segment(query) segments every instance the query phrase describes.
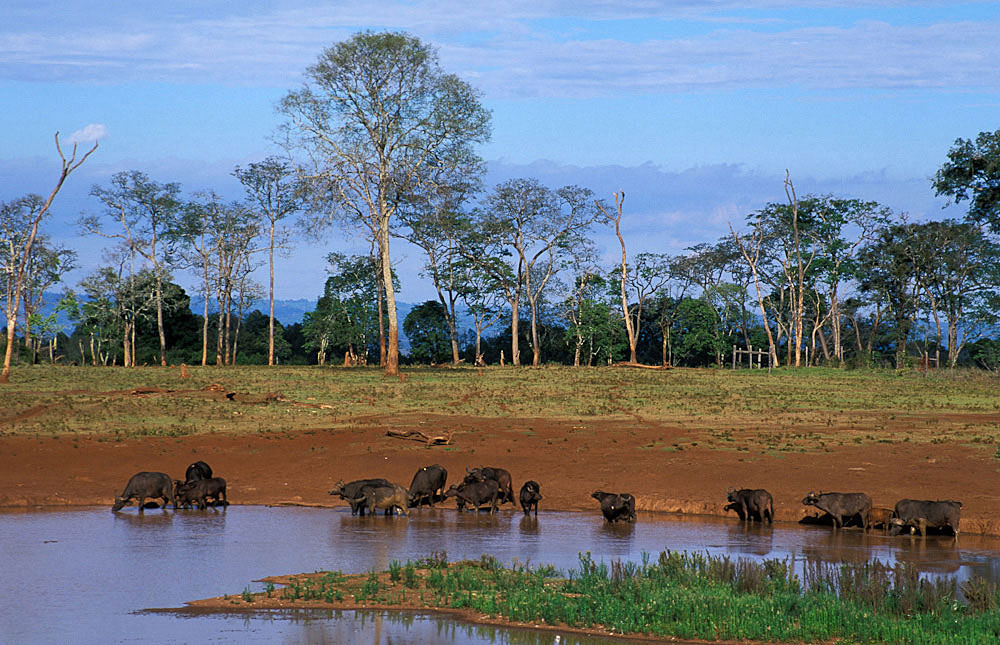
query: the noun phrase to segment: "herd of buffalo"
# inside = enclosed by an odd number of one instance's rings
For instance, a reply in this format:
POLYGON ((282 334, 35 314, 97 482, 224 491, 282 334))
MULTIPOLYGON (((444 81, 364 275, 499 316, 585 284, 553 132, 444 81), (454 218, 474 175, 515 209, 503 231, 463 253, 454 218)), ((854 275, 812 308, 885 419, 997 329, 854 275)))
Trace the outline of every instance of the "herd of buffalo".
MULTIPOLYGON (((832 520, 834 528, 841 528, 846 522, 855 521, 861 525, 865 531, 875 527, 889 530, 890 535, 897 535, 908 529, 911 534, 917 531, 924 537, 928 528, 949 530, 958 538, 962 502, 950 500, 938 501, 903 499, 898 501, 893 509, 873 507, 871 498, 866 493, 823 493, 809 492, 802 501, 802 505, 813 506, 827 514, 832 520)), ((735 511, 741 520, 773 522, 774 515, 773 496, 765 489, 733 489, 728 491, 728 504, 725 509, 735 511)))
MULTIPOLYGON (((444 467, 436 464, 420 468, 415 474, 408 489, 382 478, 361 479, 349 482, 339 481, 329 493, 349 502, 352 514, 373 514, 379 508, 387 515, 399 512, 406 516, 409 509, 437 503, 454 497, 459 510, 488 508, 492 514, 502 503, 515 503, 511 473, 505 469, 494 467, 467 468, 462 482, 445 489, 448 473, 444 467)), ((902 499, 892 509, 873 508, 871 499, 866 493, 809 493, 802 501, 802 505, 813 506, 829 515, 836 529, 854 520, 866 530, 880 526, 894 536, 908 529, 926 536, 927 529, 948 529, 958 537, 961 502, 902 499)), ((214 477, 210 466, 202 460, 187 467, 184 481, 176 480, 161 472, 139 472, 131 477, 122 493, 116 497, 112 510, 116 512, 135 499, 141 511, 147 500, 162 499, 164 508, 170 503, 177 509, 195 506, 200 509, 228 505, 225 479, 214 477)), ((742 521, 774 521, 773 497, 766 489, 732 489, 728 491, 728 510, 735 511, 742 521)), ((609 522, 636 520, 635 499, 630 493, 610 493, 598 490, 590 495, 599 502, 604 519, 609 522)), ((542 498, 538 482, 529 479, 520 488, 518 499, 524 513, 537 515, 539 502, 542 498)))

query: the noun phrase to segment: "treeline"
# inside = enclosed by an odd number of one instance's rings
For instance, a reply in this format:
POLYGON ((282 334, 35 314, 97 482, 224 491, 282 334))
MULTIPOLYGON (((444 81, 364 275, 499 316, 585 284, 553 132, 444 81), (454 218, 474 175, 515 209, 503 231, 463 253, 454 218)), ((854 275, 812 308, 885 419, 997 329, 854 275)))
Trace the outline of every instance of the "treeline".
POLYGON ((939 357, 941 366, 974 365, 995 370, 1000 362, 997 329, 1000 293, 1000 131, 981 133, 975 141, 958 139, 931 182, 936 194, 970 205, 966 218, 917 223, 879 203, 828 195, 799 195, 788 176, 781 197, 730 226, 729 235, 688 248, 683 253, 629 252, 637 242, 621 232, 629 221, 623 192, 611 203, 581 186, 546 187, 533 178, 514 178, 491 188, 483 187, 484 165, 472 148, 489 137, 489 116, 472 87, 439 68, 435 50, 406 34, 363 32, 324 51, 301 89, 289 92, 278 107, 285 120, 278 132, 288 154, 233 170, 246 192, 242 200, 223 200, 212 192, 184 195, 177 183, 159 183, 138 170, 123 172, 91 190, 96 207, 78 221, 82 232, 109 239, 108 264, 91 273, 59 305, 76 327, 60 344, 55 316, 43 316, 43 295, 75 264, 75 253, 36 233, 51 201, 33 195, 2 204, 0 262, 5 270, 8 350, 19 328, 33 361, 46 343, 91 364, 193 363, 224 365, 251 361, 380 364, 392 375, 400 364, 396 277, 389 241, 403 238, 424 253, 422 276, 434 287, 437 298, 418 307, 401 322, 411 346, 403 361, 598 365, 620 360, 669 365, 723 365, 734 346, 763 348, 776 366, 814 364, 905 367, 917 357, 939 357), (300 324, 283 328, 273 315, 275 252, 295 247, 294 231, 324 236, 331 226, 365 234, 371 246, 367 256, 329 255, 329 277, 315 307, 300 324), (195 275, 206 304, 199 317, 190 313, 173 275, 183 270, 195 275), (593 239, 600 229, 616 231, 621 260, 604 264, 593 239), (265 293, 273 306, 267 314, 266 352, 257 344, 259 315, 248 310, 265 293), (268 286, 250 278, 266 261, 268 286))

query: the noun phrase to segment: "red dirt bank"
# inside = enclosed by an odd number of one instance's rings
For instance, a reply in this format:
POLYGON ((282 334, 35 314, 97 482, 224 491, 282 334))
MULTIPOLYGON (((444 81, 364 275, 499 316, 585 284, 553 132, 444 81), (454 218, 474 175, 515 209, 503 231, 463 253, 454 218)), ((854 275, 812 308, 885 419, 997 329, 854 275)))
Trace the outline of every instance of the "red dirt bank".
POLYGON ((600 512, 589 494, 596 489, 632 492, 641 511, 724 515, 727 487, 764 487, 774 493, 777 521, 796 521, 808 513, 800 501, 808 490, 866 491, 876 506, 891 507, 899 498, 956 499, 963 502, 962 532, 1000 535, 1000 472, 989 445, 881 443, 831 447, 828 452, 739 452, 688 445, 669 453, 662 448, 691 433, 691 429, 646 421, 491 419, 445 416, 430 420, 422 417, 369 417, 345 429, 246 435, 198 435, 176 438, 115 439, 68 435, 57 437, 0 436, 0 507, 109 505, 133 473, 144 470, 162 471, 181 479, 187 464, 202 458, 228 482, 230 500, 237 504, 295 504, 333 506, 345 504, 326 493, 336 481, 377 475, 408 485, 417 467, 439 462, 456 481, 467 467, 492 464, 511 470, 517 488, 526 478, 540 481, 544 498, 540 509, 600 512), (386 429, 407 430, 455 431, 453 445, 432 447, 386 436, 386 429))

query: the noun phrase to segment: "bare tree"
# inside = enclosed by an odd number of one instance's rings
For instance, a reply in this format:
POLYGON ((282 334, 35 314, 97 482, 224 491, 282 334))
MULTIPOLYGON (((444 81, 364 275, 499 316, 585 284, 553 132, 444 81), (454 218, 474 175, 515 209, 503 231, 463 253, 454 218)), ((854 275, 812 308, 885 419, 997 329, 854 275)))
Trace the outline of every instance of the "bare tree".
POLYGON ((58 131, 54 136, 56 148, 61 160, 61 168, 56 184, 48 197, 44 201, 38 196, 29 196, 28 201, 21 208, 27 208, 23 221, 23 234, 16 239, 4 244, 9 250, 9 266, 5 267, 7 290, 6 306, 7 322, 7 339, 3 367, 0 373, 0 383, 8 383, 17 317, 26 273, 26 267, 42 220, 49 211, 56 196, 71 173, 80 167, 98 147, 97 142, 77 160, 77 143, 73 144, 72 152, 68 160, 59 143, 58 131))

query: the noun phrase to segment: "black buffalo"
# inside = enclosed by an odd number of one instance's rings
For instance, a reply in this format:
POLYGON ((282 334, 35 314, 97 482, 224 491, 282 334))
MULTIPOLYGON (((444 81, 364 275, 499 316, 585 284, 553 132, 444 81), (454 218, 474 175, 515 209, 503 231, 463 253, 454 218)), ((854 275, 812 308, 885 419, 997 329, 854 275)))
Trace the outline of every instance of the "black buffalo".
POLYGON ((950 528, 957 539, 958 535, 962 502, 949 500, 936 501, 903 499, 896 503, 890 525, 890 535, 898 535, 904 528, 909 527, 911 531, 918 530, 922 536, 926 535, 926 528, 950 528))
POLYGON ((199 460, 189 465, 186 470, 185 475, 185 483, 190 483, 201 480, 212 478, 212 469, 206 462, 199 460))
POLYGON ((121 495, 116 496, 112 511, 116 512, 129 503, 131 499, 137 499, 139 511, 142 512, 146 498, 162 498, 164 510, 168 503, 176 505, 173 493, 173 482, 169 476, 160 472, 144 472, 137 473, 131 477, 121 495))
POLYGON ((329 495, 337 495, 350 503, 352 515, 357 514, 364 515, 366 505, 362 502, 357 502, 358 498, 363 498, 364 494, 363 489, 367 487, 376 487, 381 486, 392 487, 393 483, 381 478, 356 480, 345 484, 342 480, 338 481, 334 488, 329 491, 329 495))
POLYGON ((418 507, 425 503, 432 507, 436 501, 440 501, 443 497, 444 488, 447 478, 447 469, 437 464, 423 467, 416 472, 409 488, 409 506, 418 507))
POLYGON ((611 522, 622 520, 630 522, 634 522, 636 518, 635 509, 635 499, 630 493, 610 493, 602 491, 596 491, 590 496, 600 502, 602 513, 606 521, 611 522))
POLYGON ((409 494, 407 489, 395 484, 387 486, 366 486, 362 488, 363 494, 352 502, 365 505, 371 515, 374 515, 376 509, 383 509, 386 515, 394 514, 397 508, 405 517, 407 513, 407 507, 409 494))
POLYGON ((228 505, 225 479, 218 477, 203 479, 188 483, 175 482, 175 504, 176 508, 185 507, 192 504, 203 510, 211 503, 217 506, 224 506, 228 505))
POLYGON ((475 481, 493 480, 498 483, 500 494, 499 503, 509 502, 513 504, 514 500, 512 489, 512 478, 510 472, 503 468, 491 467, 481 467, 468 471, 463 483, 471 483, 475 481))
POLYGON ((772 496, 766 489, 738 489, 730 488, 727 495, 729 504, 726 509, 735 510, 741 520, 756 521, 773 523, 774 513, 772 496))
POLYGON ((463 510, 467 503, 476 510, 489 503, 491 513, 497 512, 500 495, 499 485, 495 480, 485 479, 487 480, 467 482, 460 485, 452 485, 445 494, 445 497, 455 497, 459 510, 463 510))
POLYGON ((869 526, 872 503, 871 498, 865 493, 821 493, 809 492, 802 501, 803 505, 811 505, 829 514, 833 518, 834 528, 841 528, 845 522, 857 516, 865 531, 869 526))
POLYGON ((538 511, 538 503, 542 498, 539 485, 536 481, 530 480, 522 485, 519 494, 519 500, 525 515, 529 515, 532 507, 536 516, 538 511))

